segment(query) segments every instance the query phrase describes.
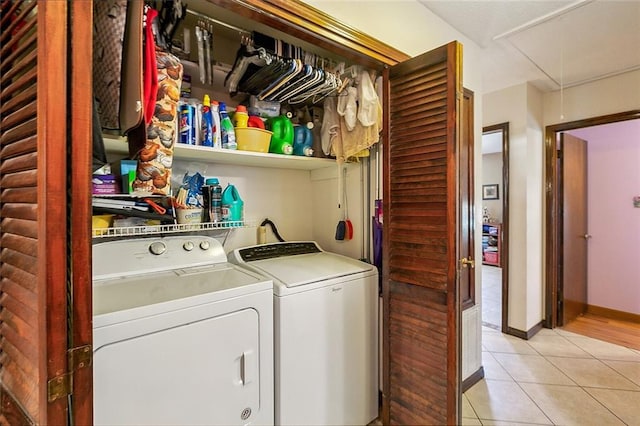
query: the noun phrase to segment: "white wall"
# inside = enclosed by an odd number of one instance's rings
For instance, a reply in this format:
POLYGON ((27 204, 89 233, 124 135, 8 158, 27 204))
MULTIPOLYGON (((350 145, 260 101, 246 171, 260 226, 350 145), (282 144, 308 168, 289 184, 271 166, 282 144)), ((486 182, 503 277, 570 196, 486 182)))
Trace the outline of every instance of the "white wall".
POLYGON ((588 205, 588 233, 593 236, 588 243, 588 304, 640 315, 640 264, 639 260, 640 246, 640 208, 635 208, 632 201, 634 196, 640 196, 640 119, 580 129, 572 130, 568 132, 587 141, 588 205))
POLYGON ((502 197, 503 185, 502 152, 487 154, 482 155, 482 184, 485 185, 498 184, 500 196, 498 200, 483 200, 482 203, 483 208, 486 207, 492 223, 502 223, 502 219, 503 215, 502 210, 502 197))
MULTIPOLYGON (((481 101, 482 85, 480 48, 437 16, 416 1, 410 0, 403 1, 309 0, 306 3, 371 36, 411 56, 415 56, 455 40, 463 43, 463 85, 474 92, 475 158, 481 158, 482 113, 481 101)), ((481 321, 480 309, 481 293, 481 269, 476 267, 476 305, 463 312, 463 324, 468 324, 463 330, 463 378, 474 372, 481 366, 481 357, 473 355, 480 353, 481 321)), ((482 202, 481 181, 477 178, 475 191, 476 221, 476 241, 481 241, 482 202)), ((481 176, 481 161, 475 161, 475 176, 481 176)), ((475 259, 481 259, 481 244, 476 245, 475 259)))
POLYGON ((605 79, 565 89, 562 94, 558 91, 544 94, 544 122, 545 126, 627 111, 640 108, 640 69, 605 79))
POLYGON ((543 317, 542 258, 542 203, 543 199, 542 188, 543 156, 544 151, 542 135, 542 94, 534 87, 528 84, 522 84, 499 91, 485 94, 483 98, 483 126, 489 126, 505 122, 509 122, 509 279, 508 326, 526 332, 540 322, 543 317))

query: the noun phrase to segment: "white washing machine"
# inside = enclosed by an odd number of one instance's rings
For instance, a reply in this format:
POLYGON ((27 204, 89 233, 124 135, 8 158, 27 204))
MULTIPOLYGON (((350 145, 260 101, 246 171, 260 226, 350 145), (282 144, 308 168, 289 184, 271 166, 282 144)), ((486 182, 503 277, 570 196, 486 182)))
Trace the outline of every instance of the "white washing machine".
POLYGON ((273 323, 272 280, 228 263, 222 245, 216 239, 203 236, 173 236, 164 238, 123 240, 96 244, 93 248, 93 323, 94 423, 98 425, 224 425, 273 424, 273 323))
POLYGON ((274 285, 275 380, 275 420, 277 425, 366 425, 378 416, 378 275, 375 266, 333 253, 325 252, 314 242, 285 242, 237 249, 229 253, 229 261, 240 264, 273 279, 274 285))

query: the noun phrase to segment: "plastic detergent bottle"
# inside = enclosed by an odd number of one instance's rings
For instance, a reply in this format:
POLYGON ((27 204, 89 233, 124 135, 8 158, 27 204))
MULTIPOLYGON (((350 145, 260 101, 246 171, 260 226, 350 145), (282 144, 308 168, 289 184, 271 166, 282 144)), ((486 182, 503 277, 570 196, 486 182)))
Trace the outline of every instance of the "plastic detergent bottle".
POLYGON ((227 222, 228 221, 238 222, 243 220, 243 201, 240 197, 235 185, 228 184, 223 193, 222 194, 222 213, 223 221, 227 222))
POLYGON ((234 128, 233 124, 226 110, 226 104, 220 101, 219 106, 220 120, 221 134, 222 148, 227 149, 236 150, 237 146, 234 128))
POLYGON ((293 153, 294 129, 290 119, 283 115, 276 117, 270 118, 267 123, 267 127, 273 132, 270 143, 269 152, 289 155, 293 153))
POLYGON ((202 108, 201 113, 201 146, 213 147, 213 117, 211 109, 211 104, 209 95, 205 94, 203 98, 202 108))
MULTIPOLYGON (((313 155, 313 135, 310 129, 307 125, 298 125, 294 127, 293 154, 299 156, 309 156, 309 157, 313 155)), ((312 125, 313 127, 312 123, 308 123, 312 125)))
POLYGON ((212 133, 213 141, 213 148, 222 148, 221 139, 221 131, 219 109, 219 105, 217 101, 211 101, 211 113, 213 121, 212 133))
POLYGON ((222 213, 222 188, 219 182, 218 178, 207 178, 204 184, 208 187, 209 193, 209 218, 210 222, 216 222, 214 223, 222 222, 223 218, 222 213))
POLYGON ((248 121, 249 117, 248 115, 247 108, 243 105, 238 105, 235 112, 233 120, 234 124, 236 128, 244 128, 248 127, 248 121))

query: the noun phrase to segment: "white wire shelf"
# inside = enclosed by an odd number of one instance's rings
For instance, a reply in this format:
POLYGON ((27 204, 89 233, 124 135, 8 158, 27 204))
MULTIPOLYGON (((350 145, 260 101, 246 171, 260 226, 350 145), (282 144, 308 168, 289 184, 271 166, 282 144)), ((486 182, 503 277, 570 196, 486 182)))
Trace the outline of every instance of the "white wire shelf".
POLYGON ((156 234, 188 233, 201 232, 228 232, 235 229, 257 227, 256 222, 252 221, 228 221, 220 223, 212 223, 174 224, 152 225, 125 227, 95 228, 91 231, 94 239, 120 237, 129 237, 144 236, 156 234))

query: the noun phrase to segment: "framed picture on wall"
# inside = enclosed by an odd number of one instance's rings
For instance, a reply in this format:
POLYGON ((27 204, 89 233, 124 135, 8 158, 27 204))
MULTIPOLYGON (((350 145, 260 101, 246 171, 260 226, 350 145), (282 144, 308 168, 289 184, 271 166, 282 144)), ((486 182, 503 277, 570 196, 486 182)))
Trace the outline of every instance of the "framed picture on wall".
POLYGON ((499 199, 499 184, 491 184, 487 185, 483 185, 483 200, 495 200, 499 199))

